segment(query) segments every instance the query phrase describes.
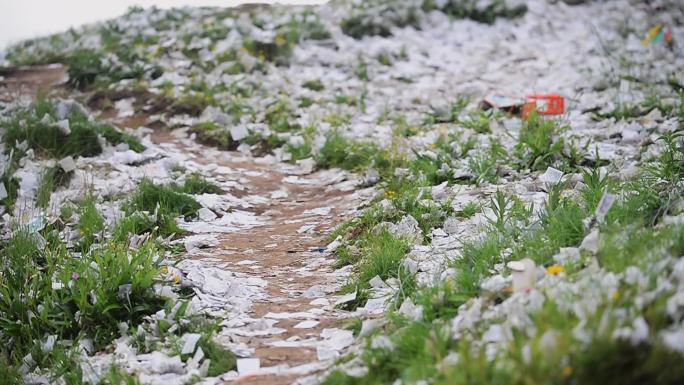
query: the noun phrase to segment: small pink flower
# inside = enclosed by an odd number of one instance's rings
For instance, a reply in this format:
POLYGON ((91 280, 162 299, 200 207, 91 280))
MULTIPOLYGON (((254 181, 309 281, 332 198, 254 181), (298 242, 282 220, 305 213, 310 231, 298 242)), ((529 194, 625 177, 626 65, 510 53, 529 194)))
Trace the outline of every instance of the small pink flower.
POLYGON ((80 277, 80 276, 77 272, 73 272, 71 276, 71 279, 75 281, 79 279, 80 277))

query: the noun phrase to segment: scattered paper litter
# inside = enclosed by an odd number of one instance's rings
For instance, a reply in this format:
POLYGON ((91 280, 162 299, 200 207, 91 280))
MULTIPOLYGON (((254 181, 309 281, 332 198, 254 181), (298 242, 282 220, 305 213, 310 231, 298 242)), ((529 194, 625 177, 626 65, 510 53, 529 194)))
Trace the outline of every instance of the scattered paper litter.
POLYGON ((331 207, 319 207, 321 208, 310 209, 303 212, 302 216, 325 216, 329 215, 332 209, 331 207))
POLYGON ((72 156, 67 156, 58 162, 60 166, 64 171, 68 173, 75 170, 76 169, 76 165, 74 160, 72 156))
POLYGON ((545 183, 549 184, 554 185, 558 184, 561 180, 564 174, 563 172, 552 167, 548 167, 544 174, 540 175, 539 180, 545 183))
POLYGON ((308 321, 303 321, 295 325, 294 328, 299 329, 309 329, 314 327, 318 325, 319 323, 318 321, 310 320, 306 320, 308 321))
POLYGON ((259 371, 260 367, 260 358, 241 358, 236 360, 237 366, 237 370, 240 376, 248 375, 259 371))
POLYGON ((606 191, 603 195, 596 209, 595 216, 596 214, 596 220, 600 223, 604 222, 605 217, 617 198, 617 196, 606 191))
POLYGON ((356 299, 356 292, 351 292, 353 293, 350 293, 340 297, 335 303, 335 307, 336 306, 349 302, 350 302, 356 299))
POLYGON ((194 353, 197 344, 201 337, 201 334, 197 333, 188 333, 182 336, 184 343, 180 354, 190 354, 194 353))
POLYGON ((318 317, 317 315, 307 312, 295 312, 291 313, 287 312, 280 312, 276 313, 270 312, 263 316, 264 318, 281 319, 317 319, 318 317))

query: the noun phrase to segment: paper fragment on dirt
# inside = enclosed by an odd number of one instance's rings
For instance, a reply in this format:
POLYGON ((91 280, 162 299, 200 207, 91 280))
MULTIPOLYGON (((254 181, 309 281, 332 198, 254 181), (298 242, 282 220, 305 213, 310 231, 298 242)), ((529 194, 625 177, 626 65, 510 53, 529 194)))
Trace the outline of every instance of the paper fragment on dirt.
POLYGON ((310 320, 306 320, 308 321, 303 321, 299 323, 294 326, 295 329, 309 329, 314 327, 318 325, 319 323, 318 321, 310 320))
POLYGON ((270 312, 263 316, 264 318, 281 319, 316 319, 320 316, 307 312, 295 312, 291 313, 287 312, 270 312))
POLYGON ((237 370, 240 376, 244 376, 247 375, 252 374, 259 371, 260 367, 260 358, 241 358, 237 360, 237 370))

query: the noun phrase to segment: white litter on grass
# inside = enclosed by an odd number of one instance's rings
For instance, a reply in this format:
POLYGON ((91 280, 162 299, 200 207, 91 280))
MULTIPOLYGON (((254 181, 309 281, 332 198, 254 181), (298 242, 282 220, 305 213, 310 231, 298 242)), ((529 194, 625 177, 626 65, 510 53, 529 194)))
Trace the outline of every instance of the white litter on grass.
POLYGON ((561 180, 564 174, 563 172, 552 167, 548 167, 547 169, 539 178, 540 181, 552 185, 558 184, 561 180))
POLYGON ((526 258, 519 261, 514 261, 508 262, 507 267, 512 270, 512 288, 514 292, 524 292, 534 287, 537 279, 537 272, 535 263, 530 258, 526 258))
POLYGON ((187 333, 180 339, 184 342, 181 350, 181 354, 192 354, 195 352, 195 348, 201 337, 201 334, 197 333, 187 333))
POLYGON ((76 168, 76 164, 72 156, 67 156, 58 162, 61 168, 67 173, 74 171, 76 168))
POLYGON ((612 206, 617 199, 617 196, 606 191, 602 196, 595 213, 597 222, 601 223, 604 221, 605 217, 612 206))
POLYGON ((55 127, 57 127, 60 132, 64 135, 70 135, 71 132, 69 120, 68 119, 65 119, 55 122, 55 127))
POLYGON ((352 293, 347 294, 338 298, 334 304, 336 306, 353 301, 356 299, 356 292, 352 292, 352 293))

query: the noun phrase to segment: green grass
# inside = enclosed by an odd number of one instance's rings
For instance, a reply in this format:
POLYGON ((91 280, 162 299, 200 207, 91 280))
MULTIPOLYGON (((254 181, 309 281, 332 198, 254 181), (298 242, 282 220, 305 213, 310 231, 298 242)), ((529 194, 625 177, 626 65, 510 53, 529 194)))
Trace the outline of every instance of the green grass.
POLYGON ((317 163, 320 167, 327 168, 338 167, 346 170, 355 171, 360 171, 374 163, 375 160, 380 161, 379 157, 384 155, 382 150, 370 143, 352 141, 344 137, 341 133, 333 132, 326 137, 326 140, 317 158, 317 163))
POLYGON ((398 302, 412 293, 416 287, 415 279, 402 266, 403 259, 410 249, 409 245, 406 241, 397 238, 388 232, 384 230, 378 234, 368 233, 359 243, 360 251, 354 273, 344 290, 357 293, 357 298, 352 302, 345 304, 349 309, 364 305, 368 297, 368 291, 371 287, 369 281, 377 276, 384 280, 391 278, 397 278, 401 284, 401 289, 399 295, 395 300, 398 302))
POLYGON ((41 184, 38 190, 37 197, 37 206, 43 208, 47 208, 49 203, 51 194, 59 187, 68 185, 73 173, 66 173, 60 166, 54 166, 45 169, 41 177, 41 184))
POLYGON ((79 231, 81 238, 79 242, 79 247, 82 252, 87 252, 96 241, 98 237, 103 238, 105 227, 105 222, 103 217, 98 210, 96 206, 96 197, 89 195, 81 201, 78 209, 79 221, 77 228, 79 231))
POLYGON ((468 118, 459 120, 458 123, 462 126, 473 130, 478 133, 482 134, 491 133, 490 122, 491 117, 489 113, 482 111, 479 110, 471 112, 468 116, 468 118))
POLYGON ((293 122, 295 117, 289 102, 285 99, 281 99, 267 107, 265 118, 266 122, 273 131, 278 132, 290 132, 302 128, 297 124, 293 122))
MULTIPOLYGON (((459 257, 451 262, 457 276, 433 287, 419 288, 410 295, 416 304, 424 306, 422 321, 412 321, 389 314, 390 323, 376 333, 389 336, 395 347, 391 352, 367 346, 361 355, 370 372, 362 377, 352 377, 334 370, 324 384, 387 384, 399 379, 407 383, 423 380, 437 384, 471 383, 486 384, 564 384, 642 383, 678 384, 684 376, 680 369, 684 357, 663 345, 656 333, 674 322, 666 312, 667 293, 643 306, 634 307, 635 295, 655 288, 664 272, 652 269, 668 257, 677 258, 684 254, 684 232, 681 226, 666 226, 660 223, 663 216, 681 214, 684 149, 680 133, 658 139, 666 146, 655 159, 645 162, 640 175, 633 180, 620 181, 599 172, 598 168, 582 171, 585 186, 574 195, 568 195, 569 187, 562 183, 551 189, 546 205, 536 217, 533 207, 499 191, 491 197, 489 207, 493 211, 488 230, 480 240, 465 241, 459 257), (513 259, 531 258, 540 266, 553 264, 551 258, 561 247, 578 246, 587 232, 585 222, 592 217, 602 196, 607 190, 620 196, 600 226, 600 247, 595 259, 606 272, 622 273, 630 266, 638 266, 647 277, 648 290, 622 277, 617 294, 605 293, 580 326, 577 314, 566 304, 581 300, 587 294, 581 289, 559 297, 540 291, 546 297, 541 307, 527 310, 535 331, 534 335, 513 328, 512 341, 487 353, 481 342, 489 322, 499 323, 498 319, 479 321, 458 339, 440 336, 440 331, 469 299, 479 295, 482 280, 492 275, 495 267, 513 259), (614 310, 623 308, 630 312, 627 321, 643 315, 651 330, 647 340, 636 345, 609 337, 625 320, 615 315, 614 310), (603 330, 586 343, 577 339, 575 332, 577 327, 590 331, 603 330), (454 363, 443 365, 442 360, 450 352, 459 356, 454 363), (555 336, 552 346, 542 337, 548 332, 555 336)), ((376 211, 369 212, 337 231, 361 235, 358 242, 338 251, 339 256, 362 266, 365 250, 361 242, 369 230, 384 217, 376 211)), ((588 273, 583 270, 593 256, 586 255, 575 265, 565 265, 565 280, 582 282, 588 273)), ((492 298, 480 299, 497 303, 508 295, 505 291, 492 298)), ((587 291, 597 284, 585 283, 587 291)), ((466 211, 473 212, 478 208, 474 205, 466 211)))
POLYGON ((113 236, 116 241, 123 242, 132 234, 141 234, 155 231, 163 237, 182 235, 186 232, 177 225, 175 218, 181 216, 188 218, 196 217, 198 211, 201 207, 199 203, 184 192, 202 193, 212 191, 217 187, 212 185, 205 180, 196 176, 190 176, 183 186, 169 185, 171 186, 157 185, 148 179, 143 179, 139 185, 137 190, 133 195, 122 207, 127 216, 118 222, 113 232, 113 236))
POLYGON ((193 173, 185 178, 183 185, 176 190, 188 194, 224 194, 225 192, 219 187, 215 184, 209 181, 200 174, 198 173, 193 173))
POLYGON ((235 150, 240 143, 234 140, 233 140, 228 129, 212 122, 199 122, 191 128, 191 132, 195 134, 198 142, 209 145, 217 146, 221 150, 235 150))
POLYGON ((222 347, 209 338, 200 341, 199 346, 203 349, 206 358, 211 360, 208 372, 208 376, 215 377, 236 369, 236 358, 234 353, 228 349, 222 347))
POLYGON ((509 7, 506 1, 501 0, 488 3, 484 6, 478 6, 477 0, 450 0, 442 2, 438 2, 434 0, 424 0, 422 7, 425 11, 436 10, 440 10, 451 17, 459 19, 466 18, 482 23, 491 24, 495 22, 497 18, 515 18, 523 16, 527 11, 527 6, 522 3, 513 7, 509 7))
POLYGON ((548 166, 553 166, 557 168, 564 169, 558 162, 562 160, 563 156, 564 140, 558 136, 566 129, 556 121, 549 119, 545 119, 533 113, 523 124, 519 136, 519 141, 515 152, 519 160, 521 167, 533 170, 545 170, 548 166))
POLYGON ((35 341, 43 340, 46 335, 57 335, 59 339, 74 339, 87 336, 93 338, 97 347, 102 347, 119 335, 119 322, 138 323, 142 317, 158 310, 163 302, 155 294, 152 286, 158 273, 157 260, 157 251, 152 244, 143 244, 136 252, 111 242, 74 258, 59 239, 57 233, 48 228, 43 233, 46 243, 45 247, 39 247, 35 235, 25 230, 17 230, 11 239, 0 246, 0 255, 4 263, 0 265, 0 325, 2 329, 0 355, 15 364, 30 351, 38 364, 50 366, 53 358, 36 346, 35 341), (123 298, 120 294, 120 285, 131 285, 130 290, 123 298), (61 288, 54 289, 55 283, 61 284, 61 288))
POLYGON ((158 210, 159 212, 175 216, 193 217, 197 215, 197 211, 201 208, 200 204, 191 197, 183 193, 179 192, 173 187, 154 184, 150 179, 143 179, 139 184, 138 189, 124 206, 124 210, 129 214, 136 211, 145 211, 152 213, 158 210))
POLYGON ((308 80, 301 85, 305 88, 315 91, 321 91, 325 89, 325 87, 322 82, 318 79, 313 79, 315 80, 308 80))
POLYGON ((356 39, 360 39, 366 36, 377 36, 388 37, 392 35, 390 26, 401 28, 409 26, 420 28, 420 17, 416 8, 412 6, 405 9, 399 12, 394 12, 392 4, 387 4, 379 3, 377 7, 370 6, 366 9, 362 8, 342 21, 340 25, 343 33, 356 39))
POLYGON ((102 50, 80 49, 65 53, 65 61, 68 66, 68 71, 69 78, 67 83, 70 87, 81 90, 89 89, 95 86, 105 86, 124 79, 142 79, 147 77, 156 78, 162 74, 161 67, 149 63, 147 58, 139 55, 113 39, 109 39, 111 44, 106 43, 102 50), (118 61, 112 61, 106 58, 107 52, 115 55, 118 61))
POLYGON ((138 152, 144 151, 145 148, 136 137, 120 131, 108 124, 97 122, 78 112, 71 114, 68 118, 70 132, 67 136, 55 126, 56 118, 55 103, 48 99, 38 99, 30 108, 17 112, 10 118, 4 121, 6 131, 4 139, 6 151, 11 151, 18 142, 26 141, 30 147, 40 154, 56 158, 62 158, 68 156, 81 156, 88 157, 98 155, 103 151, 97 136, 101 135, 112 145, 127 143, 131 149, 138 152), (41 121, 45 115, 51 116, 48 122, 41 121))

